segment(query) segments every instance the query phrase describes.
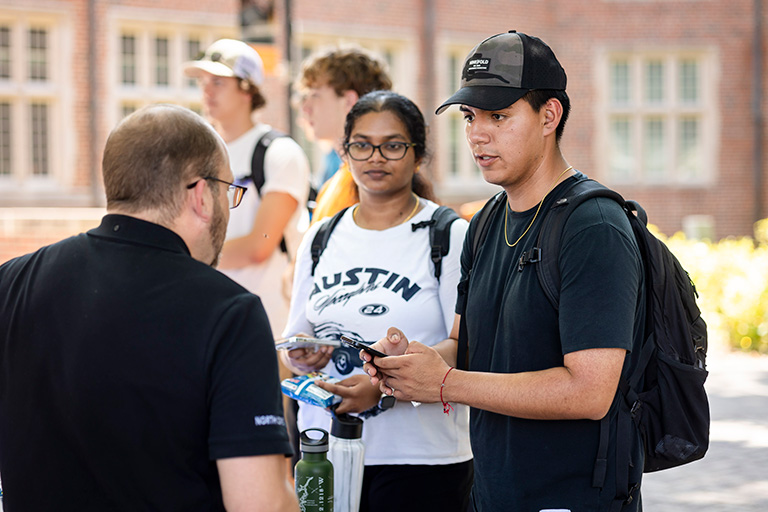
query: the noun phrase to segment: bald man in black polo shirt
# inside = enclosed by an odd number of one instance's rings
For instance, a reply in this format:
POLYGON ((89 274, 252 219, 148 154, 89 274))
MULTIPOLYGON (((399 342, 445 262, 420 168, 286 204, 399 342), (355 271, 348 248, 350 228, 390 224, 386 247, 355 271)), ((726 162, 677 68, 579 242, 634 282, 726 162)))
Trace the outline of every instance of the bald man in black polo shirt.
POLYGON ((224 238, 230 208, 238 205, 244 191, 234 185, 224 142, 206 122, 189 110, 169 105, 144 107, 121 122, 110 135, 104 151, 103 168, 108 213, 98 228, 10 261, 0 267, 0 463, 6 512, 23 511, 263 510, 296 511, 299 505, 285 477, 284 457, 291 452, 284 423, 273 338, 260 299, 214 269, 224 238))

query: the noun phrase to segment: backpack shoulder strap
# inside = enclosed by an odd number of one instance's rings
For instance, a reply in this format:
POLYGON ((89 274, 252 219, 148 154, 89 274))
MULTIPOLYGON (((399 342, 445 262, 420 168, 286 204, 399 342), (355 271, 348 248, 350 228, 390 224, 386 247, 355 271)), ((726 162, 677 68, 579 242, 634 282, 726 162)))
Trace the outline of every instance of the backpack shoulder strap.
MULTIPOLYGON (((548 299, 555 309, 559 309, 560 278, 559 261, 562 233, 567 219, 580 204, 589 199, 597 197, 605 197, 616 201, 629 216, 634 211, 641 222, 645 223, 647 218, 641 207, 635 202, 627 203, 620 194, 591 179, 578 180, 565 190, 549 209, 544 219, 537 243, 538 257, 537 274, 540 284, 548 299)), ((631 416, 622 402, 617 425, 617 495, 622 498, 613 501, 611 510, 619 510, 626 500, 628 504, 635 489, 629 489, 628 476, 628 442, 631 426, 631 416)), ((600 488, 604 486, 608 465, 608 452, 610 433, 610 418, 606 416, 600 420, 600 432, 598 446, 593 473, 592 487, 600 488)), ((623 391, 627 385, 622 375, 619 386, 623 391)), ((614 400, 621 401, 618 393, 614 400)))
POLYGON ((572 212, 586 200, 596 197, 606 197, 614 200, 626 209, 623 197, 618 193, 591 179, 577 181, 563 192, 561 197, 557 199, 545 215, 537 243, 538 255, 540 263, 537 267, 537 274, 541 285, 548 299, 556 310, 559 306, 560 280, 559 258, 562 234, 565 223, 572 212))
POLYGON ((271 142, 280 137, 287 137, 288 135, 277 130, 271 129, 260 138, 256 143, 252 157, 251 166, 251 178, 255 185, 258 195, 265 182, 264 167, 264 163, 266 151, 271 142))
POLYGON ((441 263, 442 257, 448 253, 450 248, 450 231, 452 223, 460 217, 453 209, 446 206, 439 206, 432 215, 432 222, 429 227, 429 238, 431 250, 431 259, 434 264, 434 274, 437 280, 440 281, 441 269, 441 263))
POLYGON ((479 212, 475 214, 477 220, 472 241, 472 260, 473 262, 481 244, 483 243, 488 233, 489 221, 491 216, 501 204, 503 205, 507 197, 505 192, 501 191, 491 198, 486 203, 479 212))
MULTIPOLYGON (((265 156, 267 148, 275 138, 286 137, 289 135, 277 130, 271 129, 260 138, 255 145, 254 151, 252 156, 251 165, 251 173, 250 177, 254 183, 257 194, 261 195, 261 189, 265 183, 264 166, 265 156)), ((287 255, 288 251, 284 236, 280 242, 280 251, 287 255)))
POLYGON ((314 237, 310 248, 312 261, 311 274, 313 277, 320 257, 326 247, 332 232, 346 211, 350 207, 347 207, 338 212, 329 220, 320 226, 314 237))
MULTIPOLYGON (((469 286, 469 281, 477 254, 481 245, 487 236, 491 216, 500 206, 505 204, 506 198, 506 192, 501 191, 488 200, 481 210, 475 214, 472 220, 475 224, 473 228, 471 251, 470 267, 466 276, 460 281, 459 286, 460 293, 465 294, 469 286)), ((469 357, 468 336, 466 324, 466 296, 463 300, 459 300, 458 304, 461 309, 460 314, 459 336, 457 350, 457 368, 466 370, 469 366, 469 357)))

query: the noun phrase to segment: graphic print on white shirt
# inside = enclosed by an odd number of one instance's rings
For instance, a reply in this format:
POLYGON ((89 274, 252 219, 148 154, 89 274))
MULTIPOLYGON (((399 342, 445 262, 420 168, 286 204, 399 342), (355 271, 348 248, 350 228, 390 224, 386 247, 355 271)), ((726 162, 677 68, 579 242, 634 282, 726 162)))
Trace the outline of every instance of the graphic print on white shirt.
MULTIPOLYGON (((330 276, 319 276, 316 271, 314 287, 309 299, 309 305, 321 318, 328 307, 337 306, 338 314, 345 316, 361 315, 365 317, 370 317, 386 315, 391 307, 383 303, 369 303, 359 306, 360 301, 366 302, 366 298, 380 290, 387 290, 394 295, 390 300, 408 302, 423 288, 416 283, 412 283, 412 279, 389 270, 380 268, 366 268, 356 267, 342 272, 337 272, 330 276), (347 311, 351 308, 357 311, 347 311)), ((355 368, 362 368, 363 363, 357 350, 343 345, 333 350, 332 361, 340 376, 346 376, 355 368)), ((372 343, 377 340, 365 340, 360 332, 347 330, 336 321, 319 322, 314 329, 315 335, 321 338, 339 339, 342 334, 364 343, 372 343)))
MULTIPOLYGON (((317 337, 338 339, 341 334, 370 345, 383 337, 391 325, 401 328, 409 338, 431 346, 445 339, 453 324, 457 284, 460 272, 459 257, 467 224, 463 219, 452 224, 449 254, 444 257, 441 280, 437 281, 430 257, 429 228, 423 224, 414 230, 412 226, 429 220, 437 205, 425 200, 426 205, 411 221, 382 231, 367 230, 355 225, 350 208, 335 227, 312 277, 310 247, 319 224, 309 229, 299 249, 290 315, 284 335, 306 333, 317 337)), ((393 408, 375 417, 366 419, 363 434, 366 451, 366 464, 448 464, 465 461, 471 458, 468 436, 468 408, 459 405, 449 418, 443 412, 441 404, 424 404, 417 408, 406 402, 398 402, 393 408), (402 440, 395 449, 387 440, 393 438, 402 440)), ((330 362, 321 371, 341 380, 363 373, 359 351, 343 346, 335 349, 330 362)), ((300 431, 311 427, 330 428, 331 417, 325 409, 300 403, 298 422, 300 431)))

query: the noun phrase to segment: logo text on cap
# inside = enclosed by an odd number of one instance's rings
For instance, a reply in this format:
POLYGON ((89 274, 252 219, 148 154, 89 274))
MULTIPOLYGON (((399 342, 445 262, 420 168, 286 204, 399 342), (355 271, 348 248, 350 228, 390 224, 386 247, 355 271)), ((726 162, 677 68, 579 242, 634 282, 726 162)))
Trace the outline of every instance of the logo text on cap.
POLYGON ((491 61, 492 59, 484 57, 480 53, 476 53, 471 57, 466 60, 462 74, 462 78, 467 81, 474 79, 496 79, 508 84, 510 82, 500 75, 489 72, 491 68, 491 61))

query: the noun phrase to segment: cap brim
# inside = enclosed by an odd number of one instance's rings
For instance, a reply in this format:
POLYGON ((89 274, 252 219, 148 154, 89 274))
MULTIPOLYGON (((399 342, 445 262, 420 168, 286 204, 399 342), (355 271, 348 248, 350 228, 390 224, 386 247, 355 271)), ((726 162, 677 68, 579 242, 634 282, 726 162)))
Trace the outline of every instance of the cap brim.
POLYGON ((198 77, 201 70, 216 76, 229 77, 234 77, 235 75, 232 69, 222 63, 202 60, 203 61, 192 61, 184 64, 184 72, 186 76, 194 78, 198 77))
POLYGON ((440 106, 435 112, 438 115, 444 112, 449 106, 457 104, 462 105, 466 105, 483 110, 500 110, 508 107, 525 95, 530 90, 510 87, 486 86, 465 86, 460 89, 440 106))

